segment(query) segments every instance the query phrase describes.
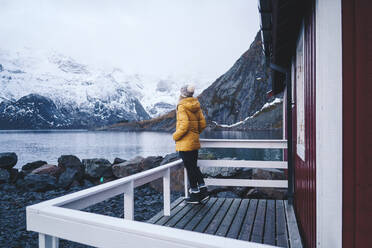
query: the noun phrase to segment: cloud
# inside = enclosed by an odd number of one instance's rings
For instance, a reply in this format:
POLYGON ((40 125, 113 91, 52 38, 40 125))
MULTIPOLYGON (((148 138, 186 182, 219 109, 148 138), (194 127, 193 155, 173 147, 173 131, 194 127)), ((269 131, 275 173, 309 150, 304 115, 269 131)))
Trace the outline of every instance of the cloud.
POLYGON ((128 72, 157 74, 161 75, 178 74, 198 75, 215 78, 224 73, 249 46, 259 28, 257 2, 252 0, 125 0, 104 0, 0 0, 0 34, 0 47, 11 51, 27 47, 38 50, 54 50, 72 57, 83 63, 92 63, 119 67, 128 72))

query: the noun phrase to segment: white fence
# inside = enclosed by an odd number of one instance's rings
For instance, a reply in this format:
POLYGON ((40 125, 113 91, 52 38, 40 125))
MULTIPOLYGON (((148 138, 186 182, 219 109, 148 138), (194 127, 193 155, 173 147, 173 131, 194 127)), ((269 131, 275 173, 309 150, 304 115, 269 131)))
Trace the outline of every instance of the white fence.
MULTIPOLYGON (((272 149, 287 149, 287 140, 249 140, 227 139, 201 139, 201 144, 202 148, 239 148, 272 149)), ((198 160, 198 167, 229 167, 252 168, 266 168, 287 169, 287 161, 258 161, 236 160, 198 160)), ((284 188, 288 187, 288 180, 269 180, 247 179, 224 179, 206 178, 204 182, 208 185, 219 186, 228 186, 251 187, 263 187, 284 188)), ((184 178, 185 186, 185 195, 188 196, 187 185, 187 174, 185 169, 185 180, 184 178)))
MULTIPOLYGON (((61 238, 97 247, 157 247, 161 248, 208 247, 224 248, 229 247, 271 247, 264 245, 209 235, 133 221, 134 211, 134 188, 143 185, 159 178, 163 178, 164 210, 164 215, 170 215, 170 170, 181 168, 182 163, 181 159, 173 162, 136 174, 54 199, 26 207, 27 221, 27 230, 39 232, 39 247, 58 248, 58 238, 61 238), (124 194, 124 219, 85 212, 79 210, 103 201, 120 194, 124 194)), ((286 149, 286 140, 217 140, 201 139, 203 148, 273 148, 286 149)), ((200 166, 263 168, 286 168, 286 163, 281 161, 247 161, 225 160, 211 161, 199 160, 200 166)), ((282 180, 219 179, 206 179, 206 183, 210 185, 265 187, 287 187, 286 181, 282 180)), ((184 180, 187 181, 187 175, 184 180)))

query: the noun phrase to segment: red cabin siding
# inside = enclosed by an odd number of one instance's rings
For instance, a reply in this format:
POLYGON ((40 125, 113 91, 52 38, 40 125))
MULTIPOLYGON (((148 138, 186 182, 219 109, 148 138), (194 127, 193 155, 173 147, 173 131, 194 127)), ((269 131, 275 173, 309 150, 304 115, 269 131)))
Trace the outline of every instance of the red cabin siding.
MULTIPOLYGON (((316 124, 315 119, 316 114, 315 97, 315 16, 315 1, 310 1, 309 5, 307 9, 304 21, 304 80, 305 124, 305 162, 297 155, 296 144, 297 130, 296 111, 297 105, 293 110, 293 140, 295 168, 295 209, 303 239, 306 247, 316 247, 316 155, 316 132, 315 128, 316 124)), ((294 100, 297 104, 297 99, 294 100)))
POLYGON ((343 175, 343 247, 352 248, 372 247, 372 236, 369 231, 372 229, 372 186, 371 182, 372 176, 372 116, 371 112, 372 100, 372 1, 366 0, 342 0, 342 34, 343 45, 342 49, 343 59, 343 175))

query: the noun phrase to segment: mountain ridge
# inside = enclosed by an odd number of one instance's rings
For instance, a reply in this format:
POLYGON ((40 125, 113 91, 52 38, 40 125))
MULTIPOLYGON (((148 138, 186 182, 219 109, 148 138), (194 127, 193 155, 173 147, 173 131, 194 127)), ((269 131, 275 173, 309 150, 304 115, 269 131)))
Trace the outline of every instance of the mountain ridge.
MULTIPOLYGON (((258 32, 254 40, 247 51, 237 60, 229 70, 218 78, 197 97, 200 102, 207 121, 207 129, 212 130, 263 130, 276 129, 281 127, 282 115, 282 103, 276 104, 268 109, 263 109, 266 103, 274 101, 274 97, 270 97, 266 94, 271 88, 271 83, 270 70, 265 63, 265 58, 263 53, 260 32, 258 32), (253 115, 258 116, 255 120, 250 119, 245 122, 242 121, 253 115), (230 124, 242 122, 242 124, 229 127, 230 124)), ((96 130, 129 130, 174 131, 176 123, 176 111, 174 110, 155 119, 130 123, 119 123, 112 126, 108 126, 97 128, 96 130)))
MULTIPOLYGON (((139 121, 155 117, 174 109, 176 102, 176 92, 181 84, 190 79, 186 77, 175 78, 169 77, 161 77, 149 75, 129 74, 118 68, 97 68, 79 63, 72 58, 56 53, 48 53, 34 52, 26 49, 24 52, 15 54, 0 50, 0 103, 2 107, 0 113, 0 129, 10 129, 71 128, 92 128, 96 126, 110 125, 122 121, 139 121), (41 115, 36 103, 42 97, 46 98, 42 101, 48 102, 50 99, 54 104, 47 104, 55 113, 56 118, 45 110, 41 115), (36 101, 34 105, 23 103, 25 95, 36 101), (44 123, 39 125, 38 121, 44 123)), ((206 85, 205 81, 199 85, 206 85)))

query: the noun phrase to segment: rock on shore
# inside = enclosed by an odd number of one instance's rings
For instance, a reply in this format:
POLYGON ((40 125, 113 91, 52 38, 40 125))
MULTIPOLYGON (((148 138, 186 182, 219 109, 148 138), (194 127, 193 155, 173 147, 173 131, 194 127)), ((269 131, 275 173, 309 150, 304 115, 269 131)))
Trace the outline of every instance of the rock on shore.
MULTIPOLYGON (((119 158, 115 158, 113 165, 107 159, 99 158, 83 159, 82 161, 77 157, 73 155, 63 155, 58 158, 58 165, 49 164, 45 161, 39 160, 23 165, 20 171, 11 167, 16 165, 17 155, 14 153, 0 153, 0 159, 2 167, 0 170, 0 186, 3 184, 10 184, 20 190, 35 192, 43 192, 60 188, 66 190, 75 186, 82 186, 86 184, 96 184, 114 180, 120 178, 138 173, 178 159, 178 153, 170 154, 164 157, 158 156, 150 156, 145 158, 138 156, 134 158, 127 160, 119 158)), ((173 182, 172 185, 175 191, 183 191, 183 170, 172 171, 173 182)), ((162 181, 155 181, 149 185, 160 192, 162 189, 162 181)))
POLYGON ((16 154, 14 153, 0 153, 0 168, 3 169, 9 169, 13 168, 16 164, 18 160, 18 158, 16 154))

